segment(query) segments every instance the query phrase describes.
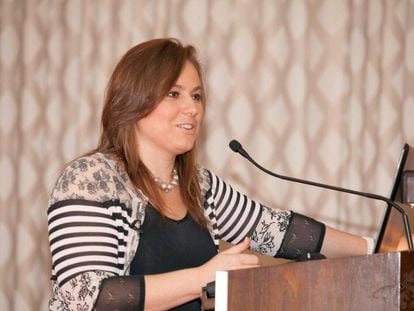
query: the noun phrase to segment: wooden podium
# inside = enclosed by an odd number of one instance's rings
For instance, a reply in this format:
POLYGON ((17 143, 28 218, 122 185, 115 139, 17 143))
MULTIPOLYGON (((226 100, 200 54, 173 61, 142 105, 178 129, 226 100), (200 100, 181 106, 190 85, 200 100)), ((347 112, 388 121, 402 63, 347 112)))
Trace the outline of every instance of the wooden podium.
POLYGON ((388 311, 397 310, 414 310, 414 252, 391 252, 362 256, 286 263, 276 266, 269 266, 251 269, 217 272, 215 294, 215 311, 250 310, 258 311, 277 310, 364 310, 384 310, 388 311))

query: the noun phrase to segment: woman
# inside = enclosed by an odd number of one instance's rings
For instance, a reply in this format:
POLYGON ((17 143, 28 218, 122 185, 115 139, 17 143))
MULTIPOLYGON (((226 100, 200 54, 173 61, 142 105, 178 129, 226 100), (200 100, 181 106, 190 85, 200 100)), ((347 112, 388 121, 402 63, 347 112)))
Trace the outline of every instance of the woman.
POLYGON ((115 68, 108 85, 102 117, 102 132, 98 146, 94 151, 70 163, 58 180, 52 192, 48 212, 49 236, 53 266, 52 271, 53 296, 50 302, 50 310, 127 310, 138 309, 161 310, 177 308, 176 310, 199 310, 201 288, 216 278, 214 271, 258 267, 258 258, 254 255, 242 253, 250 248, 267 255, 294 259, 307 252, 321 252, 328 256, 367 254, 367 240, 326 227, 321 223, 300 214, 268 208, 242 195, 211 172, 195 164, 195 144, 204 114, 206 99, 201 68, 192 46, 184 46, 175 39, 155 39, 135 46, 126 53, 115 68), (237 244, 228 250, 217 253, 218 239, 237 244))

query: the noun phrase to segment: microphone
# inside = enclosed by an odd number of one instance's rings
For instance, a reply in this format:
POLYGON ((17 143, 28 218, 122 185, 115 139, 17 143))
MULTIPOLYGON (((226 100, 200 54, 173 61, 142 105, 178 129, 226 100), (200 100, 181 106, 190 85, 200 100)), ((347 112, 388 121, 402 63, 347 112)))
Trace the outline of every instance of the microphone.
POLYGON ((247 152, 238 141, 234 139, 230 141, 229 146, 231 150, 241 155, 251 162, 255 166, 264 172, 272 176, 280 179, 298 183, 300 183, 317 187, 351 194, 385 202, 394 208, 400 213, 402 217, 409 250, 413 250, 413 242, 412 238, 407 214, 403 208, 396 203, 383 196, 371 193, 363 192, 358 191, 316 182, 301 179, 277 174, 263 167, 254 160, 247 152))

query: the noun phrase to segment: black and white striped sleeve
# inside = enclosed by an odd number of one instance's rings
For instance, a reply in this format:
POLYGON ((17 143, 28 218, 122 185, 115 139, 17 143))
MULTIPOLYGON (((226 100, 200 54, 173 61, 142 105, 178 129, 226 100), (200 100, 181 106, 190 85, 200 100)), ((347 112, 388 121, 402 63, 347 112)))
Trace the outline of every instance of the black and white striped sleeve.
MULTIPOLYGON (((51 194, 50 203, 47 213, 49 241, 52 260, 52 276, 53 294, 49 306, 51 310, 92 310, 105 280, 125 274, 125 255, 132 225, 131 210, 119 198, 119 187, 110 168, 97 158, 91 157, 85 157, 75 161, 68 166, 58 180, 51 194)), ((143 283, 143 276, 134 288, 142 292, 139 288, 143 283)))
POLYGON ((127 220, 127 212, 120 202, 113 201, 103 202, 102 203, 93 201, 75 199, 71 200, 58 201, 49 208, 48 213, 49 238, 54 272, 59 286, 61 286, 78 274, 87 271, 101 270, 117 276, 123 268, 124 263, 123 261, 126 243, 126 239, 127 233, 124 228, 124 224, 127 220))
POLYGON ((262 210, 261 204, 250 199, 236 190, 217 176, 210 172, 209 171, 211 184, 210 192, 207 193, 207 200, 213 208, 214 212, 220 239, 233 243, 238 243, 246 236, 251 235, 255 227, 257 226, 261 216, 262 210))
POLYGON ((210 190, 206 192, 207 212, 214 215, 215 223, 218 233, 218 238, 235 244, 240 242, 245 236, 251 236, 251 249, 269 256, 287 258, 291 259, 299 257, 304 252, 319 252, 324 238, 325 228, 323 224, 305 216, 285 210, 276 209, 267 207, 251 199, 237 191, 231 186, 212 173, 208 171, 211 186, 210 190))

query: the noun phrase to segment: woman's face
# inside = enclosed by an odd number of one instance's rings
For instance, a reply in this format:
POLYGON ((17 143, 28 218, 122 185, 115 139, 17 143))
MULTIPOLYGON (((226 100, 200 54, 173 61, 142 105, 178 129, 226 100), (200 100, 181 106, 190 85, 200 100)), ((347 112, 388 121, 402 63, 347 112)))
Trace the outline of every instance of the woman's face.
POLYGON ((187 61, 176 83, 165 97, 149 115, 144 118, 139 120, 137 124, 137 136, 140 155, 144 152, 149 155, 155 156, 157 155, 171 157, 187 152, 193 148, 202 120, 204 111, 201 84, 197 71, 191 63, 187 61))

